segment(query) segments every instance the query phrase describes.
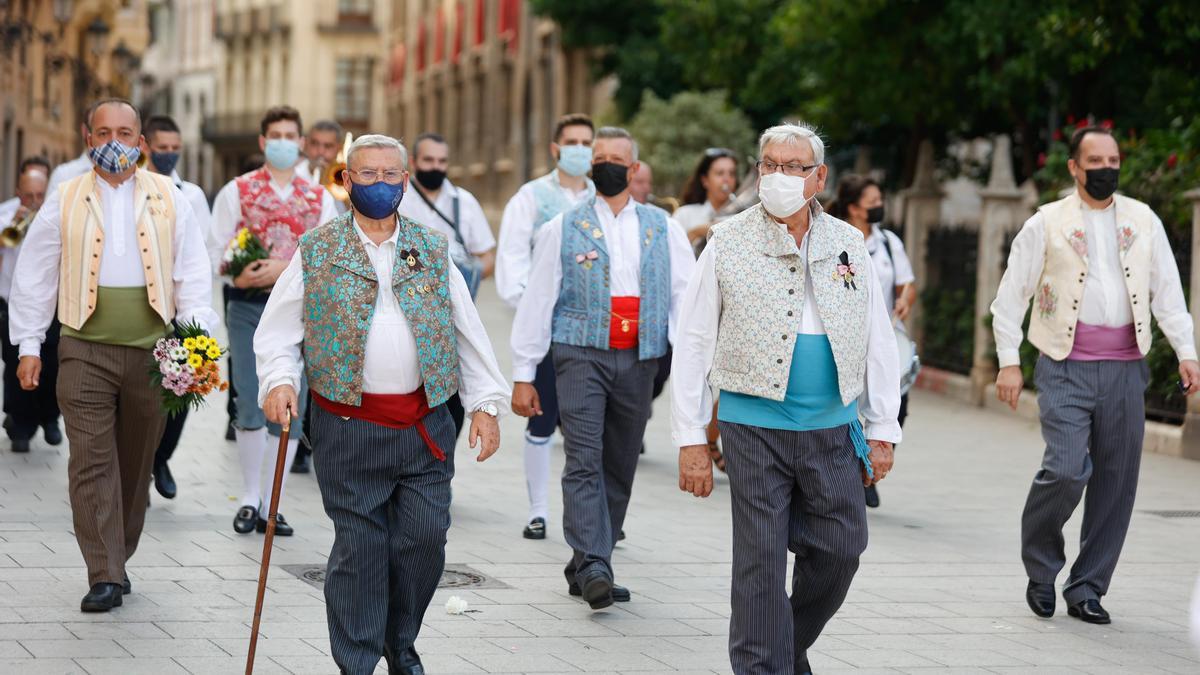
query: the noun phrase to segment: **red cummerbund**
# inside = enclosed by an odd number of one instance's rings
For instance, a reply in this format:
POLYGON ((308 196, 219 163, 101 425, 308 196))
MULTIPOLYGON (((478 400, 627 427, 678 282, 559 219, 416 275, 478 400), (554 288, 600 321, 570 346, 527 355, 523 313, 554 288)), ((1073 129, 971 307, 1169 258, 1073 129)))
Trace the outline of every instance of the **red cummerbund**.
POLYGON ((438 459, 444 461, 446 456, 427 431, 423 419, 431 412, 423 387, 409 394, 382 394, 362 393, 360 406, 352 406, 329 400, 314 391, 310 391, 313 402, 329 413, 337 416, 357 419, 395 429, 406 429, 415 427, 433 455, 438 459))

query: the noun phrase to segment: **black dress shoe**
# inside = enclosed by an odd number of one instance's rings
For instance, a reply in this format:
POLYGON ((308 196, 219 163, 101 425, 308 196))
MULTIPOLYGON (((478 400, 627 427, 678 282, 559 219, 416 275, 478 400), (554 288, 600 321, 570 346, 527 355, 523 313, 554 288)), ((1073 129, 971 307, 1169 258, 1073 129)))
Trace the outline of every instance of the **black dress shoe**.
MULTIPOLYGON (((292 536, 295 530, 289 525, 284 517, 281 513, 276 513, 276 523, 274 531, 275 536, 292 536)), ((265 534, 269 520, 259 517, 257 521, 256 529, 258 533, 265 534)))
POLYGON ((56 421, 43 425, 43 431, 44 439, 49 446, 57 446, 61 444, 63 440, 63 435, 56 421))
POLYGON ((796 659, 793 670, 793 672, 799 675, 813 675, 806 655, 796 659))
POLYGON ((227 424, 225 435, 225 441, 236 441, 236 432, 232 420, 227 424))
POLYGON ((410 647, 399 654, 394 661, 389 661, 388 666, 388 671, 389 675, 425 675, 423 665, 417 653, 414 648, 410 647))
POLYGON ((154 466, 153 473, 154 484, 157 492, 163 497, 167 499, 174 499, 177 493, 177 487, 172 475, 166 463, 154 466))
POLYGON ((617 537, 617 541, 624 541, 626 538, 626 536, 622 528, 622 530, 620 530, 617 537))
POLYGON ((611 606, 614 601, 612 580, 604 572, 597 572, 590 575, 583 581, 581 589, 583 598, 594 611, 611 606))
POLYGON ((1078 618, 1085 622, 1093 624, 1110 624, 1111 620, 1110 616, 1097 599, 1089 599, 1068 607, 1068 615, 1072 617, 1078 618))
POLYGON ((531 520, 528 525, 524 528, 523 537, 527 539, 538 540, 542 540, 546 538, 546 522, 544 518, 538 517, 531 520))
POLYGON ((1026 593, 1026 600, 1031 610, 1038 616, 1044 618, 1052 617, 1055 611, 1056 596, 1053 584, 1039 583, 1031 580, 1028 585, 1026 593))
POLYGON ((132 591, 132 587, 131 582, 127 574, 125 574, 121 585, 122 591, 122 595, 129 595, 132 591))
POLYGON ((93 585, 88 594, 83 597, 81 604, 81 612, 106 612, 115 607, 123 605, 121 584, 102 582, 93 585))
POLYGON ((876 487, 873 485, 864 488, 865 494, 865 503, 868 508, 878 508, 880 505, 880 499, 876 487))
POLYGON ((290 472, 297 474, 308 474, 310 471, 310 466, 307 453, 302 452, 298 452, 293 462, 290 472))
POLYGON ((30 442, 27 438, 23 440, 11 440, 11 447, 13 453, 28 453, 30 450, 30 442))
MULTIPOLYGON (((631 594, 628 588, 614 584, 613 583, 611 593, 614 602, 629 602, 631 599, 631 594)), ((577 583, 571 583, 568 588, 569 596, 579 597, 583 595, 582 591, 577 583)))
POLYGON ((241 534, 245 534, 253 531, 259 518, 258 510, 256 507, 247 505, 240 508, 235 517, 233 524, 235 532, 241 534))

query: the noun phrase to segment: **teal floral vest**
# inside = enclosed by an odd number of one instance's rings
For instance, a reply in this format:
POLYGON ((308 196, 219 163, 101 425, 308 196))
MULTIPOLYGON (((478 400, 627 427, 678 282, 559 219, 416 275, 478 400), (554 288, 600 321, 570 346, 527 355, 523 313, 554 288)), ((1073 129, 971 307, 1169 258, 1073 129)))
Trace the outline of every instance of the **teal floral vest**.
MULTIPOLYGON (((601 349, 609 349, 611 313, 611 298, 609 256, 596 214, 594 197, 582 202, 564 214, 561 249, 562 283, 552 322, 552 342, 601 349)), ((668 223, 663 211, 638 204, 636 208, 641 231, 640 292, 638 331, 639 360, 655 359, 665 354, 668 346, 668 320, 671 298, 671 273, 668 242, 668 223)))
MULTIPOLYGON (((300 237, 304 279, 304 353, 309 386, 322 396, 339 403, 356 406, 361 404, 363 367, 366 339, 373 319, 379 279, 354 227, 351 211, 300 237)), ((459 364, 448 277, 447 239, 441 234, 407 218, 399 217, 395 264, 392 277, 392 289, 415 337, 419 363, 429 407, 437 407, 457 391, 459 383, 459 364)))
MULTIPOLYGON (((535 235, 540 227, 559 214, 571 208, 572 204, 564 195, 558 177, 558 170, 556 169, 550 173, 533 181, 532 186, 537 207, 537 215, 532 227, 535 235)), ((580 203, 593 200, 595 196, 595 187, 591 180, 587 178, 587 193, 580 203)))

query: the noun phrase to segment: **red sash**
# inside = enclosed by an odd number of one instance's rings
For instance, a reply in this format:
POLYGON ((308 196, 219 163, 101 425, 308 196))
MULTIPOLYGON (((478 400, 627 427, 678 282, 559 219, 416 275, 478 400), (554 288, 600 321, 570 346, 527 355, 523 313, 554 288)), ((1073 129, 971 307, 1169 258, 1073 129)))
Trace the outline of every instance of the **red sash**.
POLYGON ((640 300, 637 296, 611 297, 610 338, 609 349, 629 349, 638 346, 638 331, 640 300))
POLYGON ((362 393, 360 406, 351 406, 326 399, 314 391, 310 391, 313 402, 333 415, 357 419, 395 429, 407 429, 415 426, 419 434, 430 450, 434 457, 441 461, 445 461, 446 455, 429 434, 422 419, 432 412, 428 405, 424 387, 408 394, 380 394, 362 393))

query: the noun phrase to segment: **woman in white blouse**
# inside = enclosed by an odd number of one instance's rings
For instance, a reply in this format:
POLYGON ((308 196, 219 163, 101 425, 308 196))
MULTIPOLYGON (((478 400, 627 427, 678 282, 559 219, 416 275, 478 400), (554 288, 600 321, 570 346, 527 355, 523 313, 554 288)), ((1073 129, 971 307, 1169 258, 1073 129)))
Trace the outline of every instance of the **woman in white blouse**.
POLYGON ((672 215, 689 232, 689 239, 693 241, 707 232, 707 226, 729 214, 722 211, 731 206, 738 182, 738 161, 733 151, 725 148, 708 148, 686 184, 680 198, 681 205, 672 215))

